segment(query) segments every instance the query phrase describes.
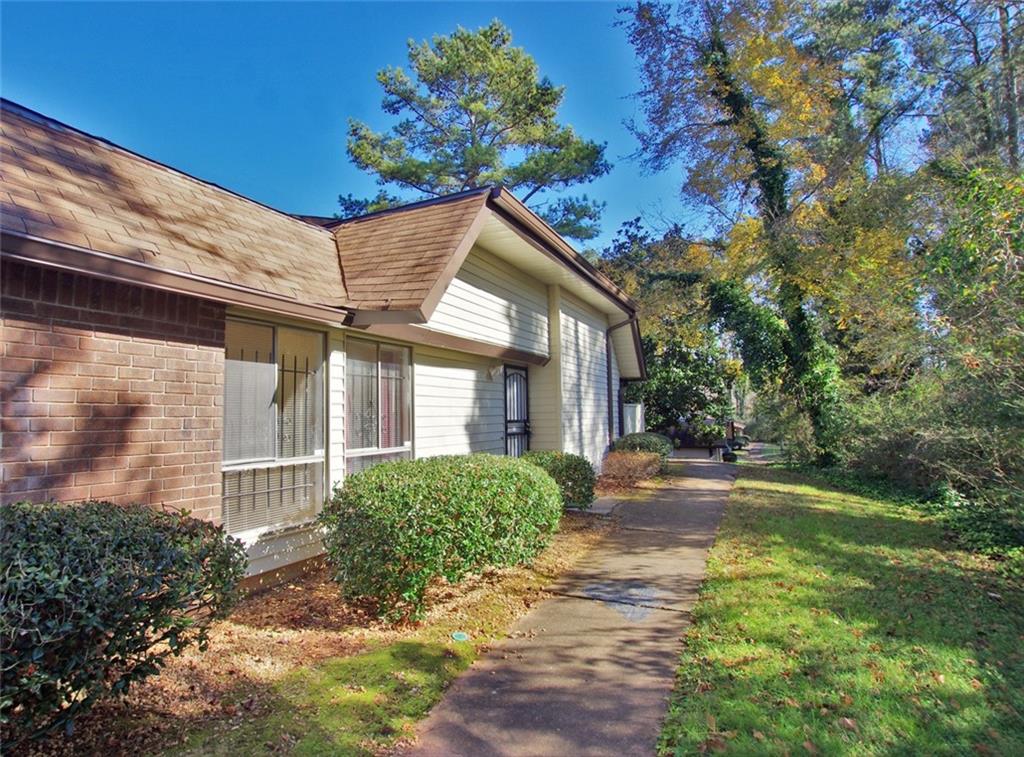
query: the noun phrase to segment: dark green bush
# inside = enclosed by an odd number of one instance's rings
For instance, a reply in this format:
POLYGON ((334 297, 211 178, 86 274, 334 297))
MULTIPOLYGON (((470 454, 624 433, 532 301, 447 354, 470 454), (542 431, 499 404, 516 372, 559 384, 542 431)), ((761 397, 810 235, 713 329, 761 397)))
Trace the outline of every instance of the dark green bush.
POLYGON ((0 585, 0 721, 13 742, 63 728, 70 732, 74 719, 104 696, 124 694, 132 683, 160 671, 166 657, 193 643, 205 646, 209 622, 226 614, 235 602, 246 559, 242 545, 214 525, 176 512, 162 512, 141 506, 119 506, 106 502, 88 502, 78 505, 16 503, 0 507, 0 552, 4 566, 0 585))
POLYGON ((647 432, 628 434, 614 441, 611 447, 611 451, 646 452, 651 452, 659 455, 664 466, 673 448, 671 440, 662 434, 647 432))
POLYGON ((526 460, 483 454, 384 463, 349 477, 320 514, 320 525, 328 559, 345 598, 373 600, 381 614, 392 618, 421 615, 426 587, 438 576, 455 583, 468 573, 487 567, 530 563, 558 527, 563 502, 556 482, 544 471, 526 460))
POLYGON ((532 450, 522 455, 524 459, 542 468, 553 478, 560 488, 564 505, 568 507, 587 508, 593 501, 595 497, 596 474, 592 465, 586 458, 576 454, 544 450, 532 450))

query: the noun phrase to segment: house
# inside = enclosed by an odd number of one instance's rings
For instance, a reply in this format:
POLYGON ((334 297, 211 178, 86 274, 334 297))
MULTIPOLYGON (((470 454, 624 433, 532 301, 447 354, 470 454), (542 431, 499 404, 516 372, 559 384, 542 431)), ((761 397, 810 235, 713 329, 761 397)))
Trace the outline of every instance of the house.
POLYGON ((579 452, 599 467, 608 444, 622 429, 619 383, 644 377, 635 304, 508 191, 484 187, 347 221, 285 214, 3 100, 2 139, 3 500, 110 500, 182 507, 223 525, 250 546, 250 574, 262 574, 308 558, 321 550, 310 523, 331 487, 352 473, 385 460, 476 452, 519 455, 528 447, 579 452))

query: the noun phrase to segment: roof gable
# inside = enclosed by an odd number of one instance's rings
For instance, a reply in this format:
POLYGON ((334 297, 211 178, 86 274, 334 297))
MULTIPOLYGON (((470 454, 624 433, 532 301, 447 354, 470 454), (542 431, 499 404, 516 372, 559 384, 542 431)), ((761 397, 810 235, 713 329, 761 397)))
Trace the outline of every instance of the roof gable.
POLYGON ((416 319, 426 319, 468 253, 486 213, 486 201, 491 189, 485 188, 453 197, 412 205, 340 222, 333 227, 351 301, 359 310, 414 312, 416 319))

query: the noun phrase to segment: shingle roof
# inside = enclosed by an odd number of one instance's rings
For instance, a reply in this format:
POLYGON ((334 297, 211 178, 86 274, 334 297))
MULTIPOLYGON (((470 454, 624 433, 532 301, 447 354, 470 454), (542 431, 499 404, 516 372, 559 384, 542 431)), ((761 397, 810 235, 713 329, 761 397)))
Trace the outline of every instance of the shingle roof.
MULTIPOLYGON (((516 220, 571 270, 631 310, 636 310, 628 297, 507 191, 486 187, 342 221, 316 216, 286 214, 181 172, 0 98, 0 226, 7 233, 58 243, 213 282, 238 286, 304 305, 326 306, 331 316, 354 310, 395 312, 382 317, 423 323, 460 266, 489 212, 500 211, 516 220)), ((57 247, 53 255, 68 256, 68 247, 57 247)))
POLYGON ((338 307, 349 304, 332 233, 172 169, 4 100, 0 120, 0 223, 5 230, 117 256, 178 273, 189 274, 258 290, 304 302, 338 307))
POLYGON ((461 244, 472 241, 470 231, 484 208, 491 189, 486 187, 467 192, 460 196, 451 196, 352 219, 332 225, 345 273, 347 289, 352 305, 358 309, 418 310, 439 282, 446 285, 455 271, 447 271, 461 244))

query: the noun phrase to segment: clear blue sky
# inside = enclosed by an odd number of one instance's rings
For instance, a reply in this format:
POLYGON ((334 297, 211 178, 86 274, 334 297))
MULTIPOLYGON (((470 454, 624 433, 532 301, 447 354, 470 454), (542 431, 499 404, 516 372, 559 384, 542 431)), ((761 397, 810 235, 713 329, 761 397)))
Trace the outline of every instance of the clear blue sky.
POLYGON ((639 87, 633 55, 622 29, 614 26, 617 15, 615 3, 334 3, 266 4, 254 3, 38 4, 2 2, 2 49, 0 87, 5 97, 180 169, 286 211, 328 215, 336 211, 338 194, 369 195, 376 190, 372 179, 349 164, 344 147, 347 118, 355 117, 381 129, 390 122, 380 111, 381 91, 373 76, 382 66, 406 64, 406 41, 451 32, 458 25, 474 29, 498 17, 512 29, 514 41, 535 56, 543 74, 568 88, 560 117, 585 137, 605 142, 615 170, 583 190, 608 204, 598 248, 611 239, 620 223, 641 213, 652 220, 681 218, 679 173, 648 176, 628 156, 637 145, 622 123, 637 107, 629 97, 639 87))

